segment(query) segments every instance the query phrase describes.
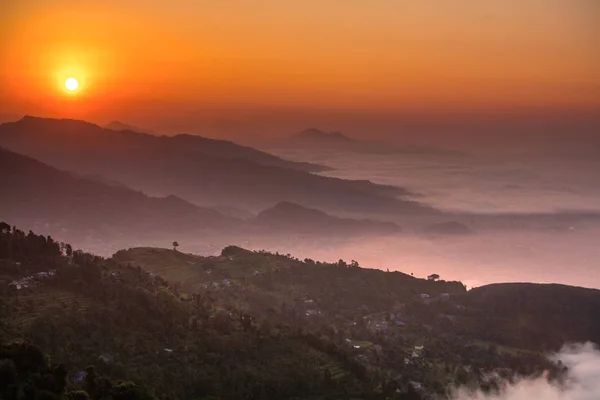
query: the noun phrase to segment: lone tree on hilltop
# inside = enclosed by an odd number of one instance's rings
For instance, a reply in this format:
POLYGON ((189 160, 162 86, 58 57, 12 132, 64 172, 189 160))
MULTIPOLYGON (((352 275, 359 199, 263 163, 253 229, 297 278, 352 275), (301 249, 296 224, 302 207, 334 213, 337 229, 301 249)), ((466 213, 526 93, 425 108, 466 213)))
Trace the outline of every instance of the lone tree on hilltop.
POLYGON ((173 245, 174 252, 175 251, 177 251, 177 247, 179 247, 179 243, 176 241, 174 241, 172 245, 173 245))
POLYGON ((437 274, 432 274, 427 277, 427 279, 431 281, 435 281, 440 279, 440 276, 437 274))

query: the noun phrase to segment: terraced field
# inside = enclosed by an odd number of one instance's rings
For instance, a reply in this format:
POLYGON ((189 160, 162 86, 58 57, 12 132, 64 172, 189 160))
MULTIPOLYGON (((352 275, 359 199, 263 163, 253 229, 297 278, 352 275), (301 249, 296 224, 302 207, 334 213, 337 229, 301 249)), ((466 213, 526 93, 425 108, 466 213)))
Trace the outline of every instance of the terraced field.
POLYGON ((331 375, 331 378, 335 381, 342 381, 348 374, 348 373, 339 362, 337 362, 333 361, 323 366, 322 369, 323 371, 328 370, 331 375))
POLYGON ((62 309, 74 313, 84 312, 92 302, 84 296, 70 292, 53 288, 43 284, 38 284, 32 291, 20 293, 16 296, 12 297, 7 300, 7 305, 11 311, 11 316, 10 323, 16 327, 21 327, 27 325, 37 318, 46 313, 49 313, 57 309, 62 309))

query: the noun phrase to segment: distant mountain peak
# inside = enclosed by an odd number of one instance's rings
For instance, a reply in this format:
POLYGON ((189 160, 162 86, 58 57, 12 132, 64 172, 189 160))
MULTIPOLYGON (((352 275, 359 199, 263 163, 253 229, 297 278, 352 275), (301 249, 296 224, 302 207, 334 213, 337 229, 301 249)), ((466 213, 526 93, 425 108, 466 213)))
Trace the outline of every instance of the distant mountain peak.
POLYGON ((119 131, 130 131, 144 133, 153 134, 155 133, 150 130, 131 125, 118 120, 114 120, 104 126, 105 129, 107 129, 119 131))
POLYGON ((331 141, 340 142, 350 142, 354 140, 338 131, 332 132, 326 132, 316 128, 308 128, 292 136, 292 138, 296 139, 307 140, 315 140, 326 141, 333 142, 331 141))
POLYGON ((299 204, 287 201, 281 201, 272 207, 262 211, 257 215, 256 220, 259 224, 264 224, 274 229, 282 229, 288 231, 300 232, 304 231, 321 232, 334 232, 341 234, 374 232, 386 234, 391 233, 397 233, 402 230, 399 226, 391 222, 386 222, 370 220, 357 220, 346 218, 340 218, 326 213, 317 209, 305 207, 299 204))
POLYGON ((27 115, 25 115, 19 120, 14 123, 43 123, 50 124, 54 123, 55 124, 66 123, 81 124, 98 126, 96 124, 82 120, 66 118, 49 118, 27 115))
POLYGON ((38 117, 35 116, 25 115, 18 121, 6 123, 2 125, 10 125, 25 128, 40 128, 53 130, 58 129, 72 129, 93 128, 97 129, 101 127, 96 124, 82 120, 64 118, 62 119, 38 117))

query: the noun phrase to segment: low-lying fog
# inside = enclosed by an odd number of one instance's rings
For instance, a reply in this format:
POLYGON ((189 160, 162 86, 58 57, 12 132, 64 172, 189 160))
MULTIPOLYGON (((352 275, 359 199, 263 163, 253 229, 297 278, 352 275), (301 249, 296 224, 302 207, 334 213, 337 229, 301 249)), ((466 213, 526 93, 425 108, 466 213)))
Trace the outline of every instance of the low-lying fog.
MULTIPOLYGON (((349 241, 294 239, 274 241, 258 239, 245 243, 246 247, 265 248, 298 256, 328 261, 356 259, 363 267, 397 270, 423 277, 435 272, 447 280, 461 279, 469 288, 487 283, 517 281, 554 282, 600 289, 600 226, 595 223, 588 226, 556 230, 481 230, 472 235, 453 237, 429 237, 407 234, 396 237, 363 238, 349 241)), ((375 182, 402 186, 421 194, 418 200, 444 210, 485 213, 514 212, 553 212, 559 210, 600 210, 600 180, 596 174, 600 169, 600 161, 589 160, 513 157, 503 157, 408 155, 366 155, 325 152, 281 151, 277 154, 291 159, 325 164, 337 168, 326 175, 354 179, 369 179, 375 182)))
POLYGON ((600 210, 600 180, 598 176, 600 161, 589 157, 565 157, 510 155, 479 155, 411 154, 389 155, 356 154, 341 152, 270 149, 273 153, 294 161, 305 161, 332 166, 334 170, 323 173, 328 176, 350 179, 366 179, 378 183, 401 186, 420 194, 419 200, 443 210, 453 211, 494 213, 505 212, 549 212, 559 210, 600 210))
MULTIPOLYGON (((332 262, 342 259, 348 261, 357 260, 363 267, 396 270, 424 278, 433 273, 439 274, 443 280, 462 280, 469 288, 495 282, 528 282, 559 283, 600 289, 600 218, 579 221, 549 220, 514 224, 505 216, 465 218, 474 234, 453 236, 429 236, 421 234, 423 224, 431 224, 432 220, 421 222, 421 228, 416 228, 408 218, 401 216, 393 220, 404 228, 402 234, 391 236, 371 236, 351 239, 336 237, 321 238, 292 235, 257 236, 241 233, 236 237, 187 237, 183 235, 149 242, 133 238, 120 237, 108 242, 98 242, 74 237, 73 244, 106 256, 123 247, 148 246, 169 247, 174 239, 180 243, 179 251, 206 255, 219 253, 224 246, 232 244, 255 250, 265 249, 304 258, 332 262)), ((375 182, 402 186, 420 194, 416 199, 446 211, 489 214, 512 212, 553 212, 557 210, 600 210, 600 181, 596 175, 600 168, 600 161, 539 158, 408 155, 385 156, 332 153, 305 153, 297 151, 278 153, 290 159, 315 162, 336 167, 328 175, 354 179, 369 179, 375 182)), ((453 219, 451 215, 438 217, 443 220, 453 219)))

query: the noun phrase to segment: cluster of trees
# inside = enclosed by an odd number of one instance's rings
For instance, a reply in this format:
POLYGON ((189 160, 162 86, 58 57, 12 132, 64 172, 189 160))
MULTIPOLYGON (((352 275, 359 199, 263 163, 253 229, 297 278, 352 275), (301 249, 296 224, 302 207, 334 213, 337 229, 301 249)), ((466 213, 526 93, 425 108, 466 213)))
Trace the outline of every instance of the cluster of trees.
POLYGON ((409 301, 422 293, 429 293, 432 297, 444 293, 464 293, 466 288, 459 282, 451 282, 417 279, 400 272, 387 272, 375 269, 362 268, 355 260, 348 263, 340 259, 337 263, 324 263, 306 259, 302 261, 285 255, 263 251, 259 252, 251 252, 232 245, 223 250, 222 256, 227 258, 218 263, 213 262, 213 270, 223 272, 236 271, 229 276, 243 278, 248 283, 275 294, 278 298, 292 290, 296 293, 303 293, 309 298, 314 300, 322 311, 326 311, 332 315, 340 315, 347 319, 355 319, 358 310, 366 309, 366 313, 371 313, 389 310, 396 304, 409 301), (256 267, 263 272, 257 276, 251 276, 256 267))
MULTIPOLYGON (((56 360, 67 360, 74 371, 86 371, 87 366, 94 365, 98 375, 147 386, 161 399, 261 399, 308 398, 314 396, 369 396, 375 393, 374 384, 351 369, 339 380, 330 380, 322 367, 336 360, 329 354, 310 344, 289 327, 272 323, 261 318, 252 318, 234 309, 224 309, 207 296, 177 294, 165 280, 147 273, 137 266, 120 264, 85 252, 71 251, 69 257, 59 243, 51 253, 44 246, 34 247, 33 243, 41 242, 41 236, 23 235, 13 228, 3 231, 1 244, 19 242, 28 250, 21 252, 3 253, 1 265, 28 264, 34 269, 44 270, 52 259, 56 274, 41 281, 30 292, 14 296, 7 292, 0 297, 0 341, 9 342, 16 338, 26 338, 56 360)), ((80 388, 92 398, 102 398, 110 388, 112 395, 124 385, 113 384, 109 386, 99 377, 98 384, 80 388)), ((30 271, 4 269, 0 273, 18 279, 30 271)), ((20 381, 12 386, 18 399, 22 390, 20 381)), ((49 389, 40 383, 35 389, 40 393, 49 389)), ((49 238, 44 238, 45 243, 55 243, 49 238)), ((88 368, 86 376, 94 375, 88 368)))
POLYGON ((31 230, 27 234, 23 231, 11 226, 4 222, 0 222, 0 260, 13 260, 22 263, 26 263, 32 266, 42 263, 49 263, 50 268, 58 263, 58 259, 63 253, 71 255, 72 251, 71 246, 57 242, 52 238, 34 234, 31 230))
POLYGON ((36 346, 28 342, 20 341, 15 341, 10 343, 0 344, 0 398, 4 400, 27 400, 31 399, 50 400, 150 400, 156 399, 148 390, 129 381, 113 381, 105 376, 99 376, 94 367, 89 365, 84 371, 78 372, 76 382, 70 382, 70 372, 67 368, 65 363, 57 363, 51 364, 48 357, 36 346))
POLYGON ((509 346, 540 351, 558 351, 565 343, 590 341, 600 344, 600 321, 597 317, 600 313, 600 290, 552 284, 506 283, 489 285, 474 289, 456 298, 466 309, 462 334, 468 337, 481 339, 509 346))

